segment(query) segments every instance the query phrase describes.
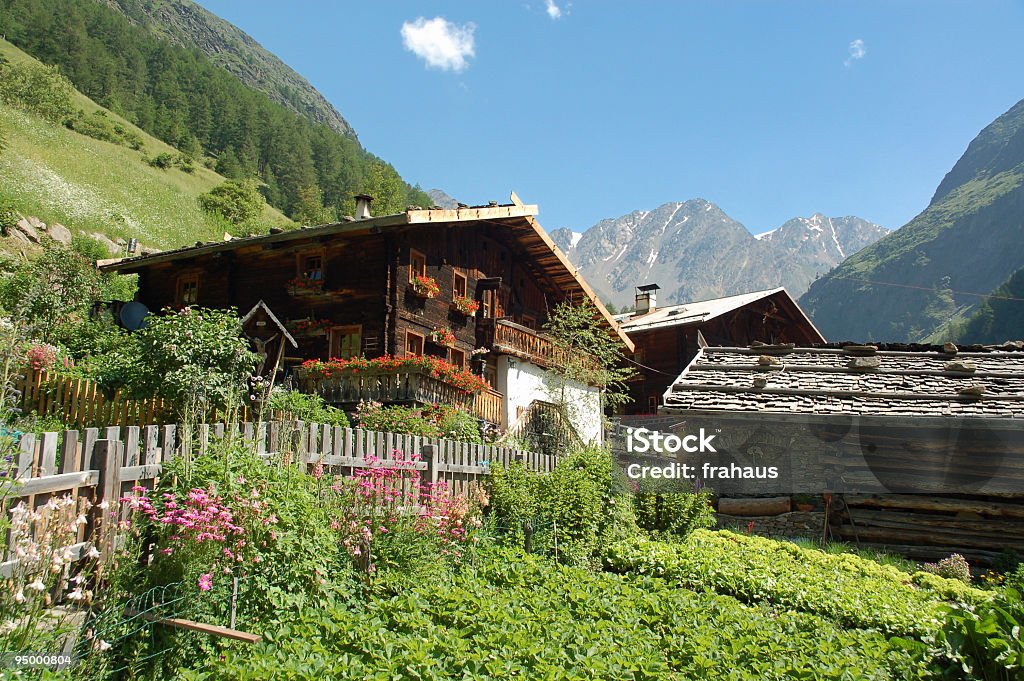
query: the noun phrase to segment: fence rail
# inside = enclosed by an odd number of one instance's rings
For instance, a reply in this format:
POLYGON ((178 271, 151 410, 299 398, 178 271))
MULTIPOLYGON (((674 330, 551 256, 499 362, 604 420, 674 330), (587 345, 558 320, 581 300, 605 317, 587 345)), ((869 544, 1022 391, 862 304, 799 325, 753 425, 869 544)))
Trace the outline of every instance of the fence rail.
MULTIPOLYGON (((15 462, 7 481, 0 483, 0 503, 5 513, 22 498, 31 508, 38 508, 52 496, 68 493, 77 498, 85 496, 94 504, 93 516, 73 547, 76 556, 89 547, 105 519, 97 509, 104 500, 114 507, 118 499, 136 484, 152 485, 161 473, 163 463, 180 454, 203 455, 214 441, 235 437, 253 447, 256 453, 267 456, 287 452, 294 455, 289 463, 308 469, 320 463, 331 473, 350 477, 357 470, 374 465, 374 459, 388 461, 415 455, 421 459, 415 466, 425 482, 445 482, 454 494, 464 494, 494 466, 506 467, 517 460, 534 471, 550 472, 557 463, 557 457, 503 446, 485 445, 297 421, 203 424, 187 429, 177 425, 117 426, 21 435, 15 462)), ((18 561, 10 554, 10 537, 0 553, 0 577, 10 576, 18 561)))

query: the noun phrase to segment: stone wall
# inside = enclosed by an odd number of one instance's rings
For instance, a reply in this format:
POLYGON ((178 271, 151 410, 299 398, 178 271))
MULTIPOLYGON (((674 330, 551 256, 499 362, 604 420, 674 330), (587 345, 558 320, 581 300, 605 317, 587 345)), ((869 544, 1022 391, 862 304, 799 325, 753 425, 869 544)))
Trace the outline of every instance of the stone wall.
POLYGON ((750 517, 716 514, 718 529, 728 529, 746 533, 749 529, 751 534, 766 536, 790 538, 803 537, 811 539, 820 540, 824 531, 825 513, 820 511, 784 513, 774 516, 756 516, 750 517))

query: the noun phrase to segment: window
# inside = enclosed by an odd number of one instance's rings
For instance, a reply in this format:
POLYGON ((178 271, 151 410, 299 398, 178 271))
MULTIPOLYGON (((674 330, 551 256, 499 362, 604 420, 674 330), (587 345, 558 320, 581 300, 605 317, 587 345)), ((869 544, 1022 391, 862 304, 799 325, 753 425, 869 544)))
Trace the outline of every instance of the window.
POLYGON ((529 315, 521 315, 521 325, 532 330, 536 330, 537 326, 535 318, 529 315))
POLYGON ((310 281, 323 281, 323 257, 320 253, 313 255, 303 255, 300 260, 300 269, 299 276, 310 281))
POLYGON ((360 325, 351 326, 333 327, 330 336, 330 349, 329 356, 332 358, 347 359, 360 356, 362 351, 361 344, 362 330, 360 325))
POLYGON ((182 275, 177 279, 176 303, 181 306, 193 305, 197 303, 198 297, 198 274, 192 274, 190 275, 182 275))
POLYGON ((495 316, 494 311, 495 292, 492 290, 486 290, 481 293, 482 313, 483 318, 491 318, 495 316))
POLYGON ((453 287, 453 298, 458 298, 460 297, 465 298, 467 295, 467 278, 465 274, 456 271, 454 272, 453 287))
POLYGON ((648 396, 648 413, 653 414, 657 413, 658 407, 658 396, 648 396))
POLYGON ((406 356, 422 356, 424 353, 424 336, 410 331, 408 331, 406 335, 406 356))
POLYGON ((413 249, 410 249, 409 272, 409 281, 411 282, 418 276, 426 276, 426 259, 425 255, 413 249))
POLYGON ((464 351, 453 348, 449 348, 449 361, 454 365, 461 368, 465 368, 466 364, 466 355, 464 351))

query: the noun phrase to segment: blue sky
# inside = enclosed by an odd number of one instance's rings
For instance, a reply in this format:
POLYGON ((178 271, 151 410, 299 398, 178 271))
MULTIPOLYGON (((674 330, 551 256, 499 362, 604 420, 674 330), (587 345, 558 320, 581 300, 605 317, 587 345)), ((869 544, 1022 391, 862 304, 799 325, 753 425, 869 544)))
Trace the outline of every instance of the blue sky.
POLYGON ((317 87, 354 127, 365 147, 395 165, 408 181, 439 188, 466 202, 507 201, 509 189, 540 208, 544 227, 583 230, 601 219, 678 200, 706 197, 755 233, 772 229, 791 217, 819 212, 832 216, 857 215, 895 229, 925 208, 936 186, 980 129, 1024 97, 1024 3, 1019 0, 795 0, 620 2, 541 0, 489 2, 277 2, 245 0, 198 0, 206 7, 249 33, 317 87))

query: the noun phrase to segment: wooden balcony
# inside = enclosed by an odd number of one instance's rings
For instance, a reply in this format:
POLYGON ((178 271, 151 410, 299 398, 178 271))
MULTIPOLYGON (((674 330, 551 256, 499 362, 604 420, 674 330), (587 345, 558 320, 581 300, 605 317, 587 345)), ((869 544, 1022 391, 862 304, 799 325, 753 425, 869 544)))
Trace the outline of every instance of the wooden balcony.
POLYGON ((488 347, 495 353, 515 356, 546 368, 553 366, 563 366, 575 362, 584 362, 596 368, 596 361, 587 353, 573 353, 573 357, 564 357, 563 352, 557 348, 548 337, 529 328, 504 319, 494 320, 485 318, 478 327, 478 344, 488 347))
POLYGON ((478 332, 482 344, 498 354, 512 355, 532 362, 541 366, 550 367, 555 360, 555 348, 549 339, 528 328, 507 320, 484 319, 478 332))
POLYGON ((371 370, 345 370, 334 372, 328 377, 313 376, 301 369, 297 373, 299 389, 303 392, 320 394, 328 404, 349 408, 356 406, 361 401, 374 401, 386 404, 442 404, 464 408, 478 417, 496 424, 502 424, 503 394, 492 389, 476 394, 451 385, 431 375, 423 369, 416 368, 399 371, 371 370))

